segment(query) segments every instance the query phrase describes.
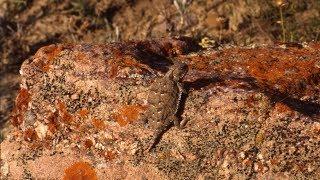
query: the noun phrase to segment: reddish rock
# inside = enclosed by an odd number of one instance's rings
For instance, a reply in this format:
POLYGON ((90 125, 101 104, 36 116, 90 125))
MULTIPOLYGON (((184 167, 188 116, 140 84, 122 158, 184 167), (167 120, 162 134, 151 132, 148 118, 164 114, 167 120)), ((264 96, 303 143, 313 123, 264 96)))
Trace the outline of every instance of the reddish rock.
POLYGON ((68 177, 81 177, 121 179, 148 179, 261 178, 289 178, 296 177, 316 179, 320 177, 319 121, 320 117, 319 81, 320 77, 320 45, 313 43, 300 45, 278 44, 271 46, 231 47, 222 47, 218 49, 200 49, 194 40, 187 38, 169 38, 163 39, 103 44, 105 45, 80 44, 60 44, 43 47, 31 58, 25 61, 21 68, 22 83, 20 92, 16 100, 16 107, 12 115, 13 129, 6 139, 1 144, 1 173, 4 178, 17 178, 26 177, 50 179, 68 177), (153 152, 145 152, 154 130, 142 126, 139 117, 146 109, 145 103, 149 85, 157 78, 161 77, 175 61, 185 62, 190 69, 184 80, 187 94, 182 97, 179 115, 189 121, 184 129, 173 127, 165 133, 153 152))

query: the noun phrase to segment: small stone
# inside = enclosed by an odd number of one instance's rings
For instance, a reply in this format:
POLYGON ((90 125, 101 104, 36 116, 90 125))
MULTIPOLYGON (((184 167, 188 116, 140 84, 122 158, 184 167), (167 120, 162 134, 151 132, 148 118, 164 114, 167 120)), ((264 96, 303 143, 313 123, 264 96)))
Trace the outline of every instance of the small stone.
POLYGON ((45 138, 48 128, 49 127, 41 123, 39 123, 37 127, 36 126, 35 130, 37 134, 37 135, 41 140, 45 138))
POLYGON ((258 163, 254 163, 254 171, 257 172, 262 172, 264 169, 264 167, 262 163, 260 162, 256 162, 258 163))
POLYGON ((104 148, 106 147, 101 144, 101 143, 96 143, 94 147, 97 149, 102 150, 106 149, 104 148))
POLYGON ((297 149, 293 146, 290 146, 288 150, 290 155, 294 153, 296 150, 297 149))
POLYGON ((239 155, 243 160, 245 158, 245 154, 242 150, 242 153, 241 151, 239 155))
POLYGON ((1 172, 0 170, 1 174, 0 178, 1 176, 1 179, 6 179, 7 175, 8 177, 9 171, 9 166, 7 162, 4 162, 1 167, 1 172))
POLYGON ((263 159, 263 155, 260 153, 257 155, 258 159, 262 160, 263 159))
POLYGON ((181 161, 185 160, 185 157, 183 156, 179 150, 172 149, 171 152, 172 157, 174 157, 176 159, 183 160, 181 161))
POLYGON ((223 169, 224 168, 227 168, 229 164, 230 163, 226 160, 224 160, 222 164, 223 169))
POLYGON ((70 98, 74 100, 79 99, 79 95, 77 94, 72 94, 71 96, 72 97, 70 98))
POLYGON ((320 69, 320 61, 319 59, 316 63, 315 61, 315 67, 320 69))
POLYGON ((314 171, 314 166, 313 166, 310 164, 308 164, 307 168, 308 172, 310 172, 314 171))
POLYGON ((137 154, 135 153, 139 150, 138 145, 138 143, 136 142, 132 144, 131 143, 130 150, 131 148, 130 153, 132 155, 137 154))

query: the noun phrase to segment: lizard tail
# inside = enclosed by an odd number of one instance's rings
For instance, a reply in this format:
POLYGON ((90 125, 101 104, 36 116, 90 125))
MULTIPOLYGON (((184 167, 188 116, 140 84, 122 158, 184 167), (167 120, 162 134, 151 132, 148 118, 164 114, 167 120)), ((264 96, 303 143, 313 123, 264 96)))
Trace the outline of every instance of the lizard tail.
POLYGON ((153 150, 160 141, 164 133, 173 126, 173 122, 171 121, 170 121, 165 124, 163 124, 158 128, 157 129, 150 144, 150 145, 147 150, 149 152, 153 150))

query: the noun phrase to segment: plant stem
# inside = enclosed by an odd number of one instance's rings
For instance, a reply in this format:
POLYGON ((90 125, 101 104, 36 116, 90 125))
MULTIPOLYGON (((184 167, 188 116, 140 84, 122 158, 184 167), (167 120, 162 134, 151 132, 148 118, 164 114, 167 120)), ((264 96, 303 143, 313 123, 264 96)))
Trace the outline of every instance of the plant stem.
POLYGON ((278 7, 280 8, 280 17, 282 32, 282 41, 285 42, 286 40, 286 36, 284 24, 283 12, 282 11, 282 6, 278 7))

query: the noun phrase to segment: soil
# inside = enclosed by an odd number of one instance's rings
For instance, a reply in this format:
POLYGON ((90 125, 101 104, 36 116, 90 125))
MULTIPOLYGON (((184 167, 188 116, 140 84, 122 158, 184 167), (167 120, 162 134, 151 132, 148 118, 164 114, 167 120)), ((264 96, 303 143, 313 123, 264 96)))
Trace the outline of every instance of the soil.
POLYGON ((280 0, 274 1, 259 0, 255 1, 244 1, 240 0, 228 1, 218 0, 214 1, 208 0, 197 1, 185 0, 120 0, 116 1, 108 0, 72 0, 68 1, 58 0, 21 0, 17 1, 7 0, 0 0, 0 83, 0 116, 1 138, 10 116, 19 85, 19 70, 23 61, 33 55, 40 47, 54 43, 104 43, 108 42, 135 39, 145 39, 159 37, 184 35, 193 37, 201 42, 203 46, 217 46, 225 44, 245 45, 259 43, 269 44, 278 41, 292 42, 319 41, 320 15, 320 1, 316 0, 305 1, 301 0, 295 0, 288 2, 280 0))

